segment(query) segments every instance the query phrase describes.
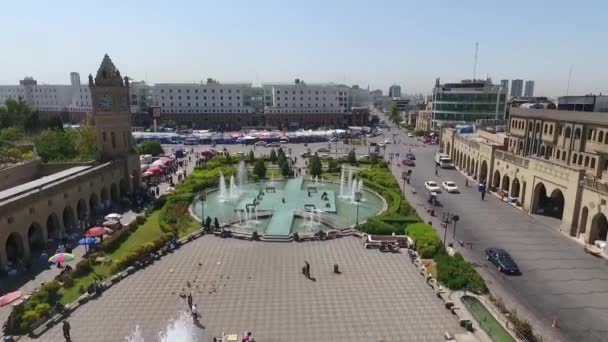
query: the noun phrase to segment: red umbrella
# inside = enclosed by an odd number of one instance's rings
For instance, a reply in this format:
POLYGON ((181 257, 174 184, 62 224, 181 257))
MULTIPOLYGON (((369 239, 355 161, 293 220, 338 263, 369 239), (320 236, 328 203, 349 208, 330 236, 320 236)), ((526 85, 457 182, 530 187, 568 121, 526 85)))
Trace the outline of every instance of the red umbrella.
POLYGON ((163 172, 162 168, 158 167, 150 167, 146 172, 156 175, 162 174, 163 172))
POLYGON ((23 296, 23 293, 20 291, 16 291, 7 294, 1 297, 0 298, 0 307, 1 307, 5 306, 17 300, 23 296))
POLYGON ((111 230, 107 228, 103 227, 93 227, 86 232, 85 236, 88 237, 100 237, 110 232, 111 232, 111 230))

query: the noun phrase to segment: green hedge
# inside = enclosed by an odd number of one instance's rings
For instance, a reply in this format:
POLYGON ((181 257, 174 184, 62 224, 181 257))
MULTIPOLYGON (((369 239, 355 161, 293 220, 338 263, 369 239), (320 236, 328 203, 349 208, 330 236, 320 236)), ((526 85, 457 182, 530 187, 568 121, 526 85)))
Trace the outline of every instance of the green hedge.
POLYGON ((406 234, 414 240, 416 245, 416 249, 419 253, 422 258, 432 258, 441 250, 442 244, 441 240, 437 233, 433 228, 433 227, 425 223, 420 222, 412 224, 407 227, 406 234))
POLYGON ((452 290, 457 290, 472 289, 484 293, 488 292, 484 281, 469 262, 465 261, 463 257, 457 252, 453 257, 443 253, 438 253, 434 259, 437 265, 437 280, 452 290))
POLYGON ((173 238, 173 234, 165 234, 160 238, 142 245, 132 252, 126 256, 117 260, 115 260, 112 266, 112 272, 115 273, 119 272, 125 269, 133 264, 138 260, 146 255, 157 251, 163 246, 171 239, 173 238))
POLYGON ((368 219, 365 223, 359 225, 358 230, 369 234, 380 235, 388 235, 395 234, 400 235, 404 234, 404 226, 394 225, 384 222, 378 218, 374 217, 368 219))
POLYGON ((134 232, 138 227, 137 222, 133 221, 135 222, 130 223, 129 226, 114 231, 113 234, 106 238, 104 240, 101 244, 102 250, 107 253, 111 253, 120 247, 124 241, 126 241, 133 231, 134 232))
POLYGON ((26 333, 30 331, 32 324, 48 314, 53 306, 57 303, 60 297, 59 293, 61 286, 58 282, 52 281, 44 285, 27 300, 22 311, 17 314, 16 322, 19 322, 17 328, 20 333, 26 333))

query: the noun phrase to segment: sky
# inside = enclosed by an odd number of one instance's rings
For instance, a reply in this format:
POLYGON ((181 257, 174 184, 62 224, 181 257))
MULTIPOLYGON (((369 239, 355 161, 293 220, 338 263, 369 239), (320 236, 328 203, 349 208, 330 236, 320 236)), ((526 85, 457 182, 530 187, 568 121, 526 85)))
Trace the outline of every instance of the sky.
POLYGON ((1 12, 0 84, 16 84, 25 76, 33 76, 40 83, 68 84, 70 71, 80 72, 83 83, 89 73, 95 73, 104 54, 108 53, 123 75, 152 84, 167 82, 199 82, 210 77, 225 83, 292 82, 296 77, 309 82, 333 82, 382 89, 385 94, 391 84, 399 84, 405 93, 430 93, 437 76, 445 83, 473 77, 475 42, 479 43, 477 78, 491 77, 497 84, 502 79, 535 80, 535 96, 560 96, 566 94, 571 66, 573 70, 568 94, 608 93, 608 45, 604 36, 608 29, 608 1, 516 0, 506 1, 440 0, 430 1, 388 0, 366 1, 318 0, 280 1, 183 0, 159 1, 115 0, 93 1, 49 0, 3 1, 1 12))

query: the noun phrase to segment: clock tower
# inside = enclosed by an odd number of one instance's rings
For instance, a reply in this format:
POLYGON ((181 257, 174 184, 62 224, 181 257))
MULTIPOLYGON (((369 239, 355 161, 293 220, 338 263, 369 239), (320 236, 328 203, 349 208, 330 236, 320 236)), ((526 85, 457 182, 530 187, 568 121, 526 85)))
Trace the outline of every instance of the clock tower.
POLYGON ((89 82, 97 140, 97 144, 102 160, 106 160, 125 155, 133 150, 131 134, 131 129, 129 103, 129 89, 128 78, 122 78, 120 73, 106 53, 98 70, 95 79, 89 74, 89 82))
POLYGON ((126 175, 130 181, 130 189, 132 193, 138 190, 140 179, 140 164, 139 157, 135 151, 132 140, 130 107, 129 102, 129 82, 127 76, 123 79, 119 71, 115 66, 107 53, 103 59, 95 77, 89 74, 89 83, 98 151, 101 162, 115 161, 117 165, 124 165, 126 175))

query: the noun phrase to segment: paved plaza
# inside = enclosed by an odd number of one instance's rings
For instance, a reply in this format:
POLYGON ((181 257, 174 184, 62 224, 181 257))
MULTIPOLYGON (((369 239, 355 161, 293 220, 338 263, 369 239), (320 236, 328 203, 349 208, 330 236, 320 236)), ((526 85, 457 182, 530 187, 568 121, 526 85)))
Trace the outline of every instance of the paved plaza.
MULTIPOLYGON (((205 329, 196 328, 197 340, 210 341, 215 334, 252 330, 258 341, 442 341, 445 330, 454 333, 461 332, 456 317, 443 307, 442 303, 425 283, 405 253, 389 254, 363 248, 358 238, 348 237, 335 240, 300 243, 263 243, 206 236, 189 244, 150 267, 129 277, 107 291, 100 298, 81 307, 70 318, 73 341, 120 341, 133 332, 138 324, 146 341, 158 341, 158 332, 164 330, 171 318, 177 316, 186 309, 186 301, 178 296, 189 280, 194 294, 194 303, 198 305, 205 329), (313 281, 306 279, 300 272, 305 260, 310 262, 313 281), (333 274, 333 263, 339 263, 342 274, 333 274)), ((45 341, 63 341, 60 324, 39 338, 45 341)))

